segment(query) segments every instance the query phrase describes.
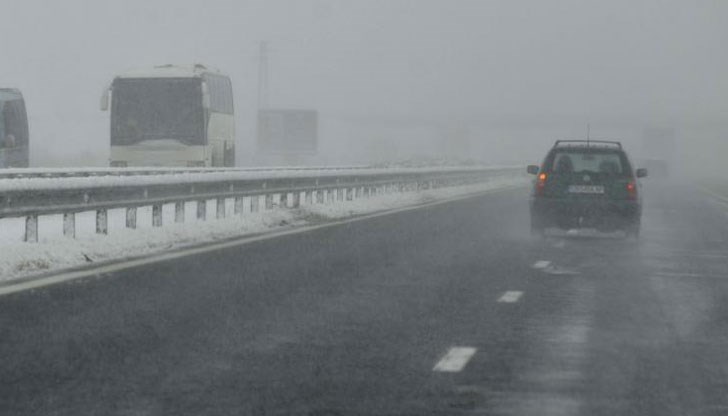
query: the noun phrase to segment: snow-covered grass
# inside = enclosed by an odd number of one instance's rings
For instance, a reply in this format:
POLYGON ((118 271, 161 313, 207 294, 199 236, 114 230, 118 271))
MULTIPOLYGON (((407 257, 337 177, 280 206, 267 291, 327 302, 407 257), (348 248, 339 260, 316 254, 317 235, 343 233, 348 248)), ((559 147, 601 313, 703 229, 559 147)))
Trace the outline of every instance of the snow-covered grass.
POLYGON ((277 208, 250 212, 250 199, 246 197, 244 215, 233 215, 233 200, 226 201, 227 218, 215 219, 216 208, 213 200, 208 202, 206 222, 195 219, 196 207, 191 203, 185 208, 185 223, 173 223, 174 209, 171 204, 163 207, 164 226, 157 228, 151 227, 151 210, 148 206, 137 211, 137 230, 125 229, 125 210, 109 210, 109 235, 95 235, 95 219, 93 211, 76 215, 76 239, 62 237, 62 220, 60 216, 41 217, 39 221, 40 242, 36 243, 22 243, 23 224, 21 219, 7 219, 0 221, 0 279, 5 281, 45 272, 61 270, 90 264, 143 256, 232 238, 313 224, 403 207, 485 191, 524 185, 530 180, 524 175, 515 175, 507 177, 496 177, 485 183, 412 192, 384 194, 348 201, 339 201, 329 204, 303 204, 299 209, 287 209, 277 208))

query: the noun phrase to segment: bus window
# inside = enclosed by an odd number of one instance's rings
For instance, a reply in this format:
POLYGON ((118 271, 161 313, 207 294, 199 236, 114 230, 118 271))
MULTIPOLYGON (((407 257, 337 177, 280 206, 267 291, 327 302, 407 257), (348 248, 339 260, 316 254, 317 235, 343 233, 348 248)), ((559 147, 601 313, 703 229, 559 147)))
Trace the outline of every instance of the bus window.
POLYGON ((165 79, 131 79, 115 80, 113 87, 112 96, 111 139, 112 145, 130 145, 149 140, 172 139, 188 145, 205 144, 203 111, 201 98, 201 85, 199 79, 165 79))
POLYGON ((12 90, 0 90, 0 124, 0 168, 13 167, 27 167, 29 162, 28 151, 29 136, 28 131, 27 116, 23 99, 19 92, 12 90))
POLYGON ((23 101, 19 100, 14 100, 5 102, 2 109, 3 129, 3 147, 8 148, 23 147, 27 146, 28 141, 27 120, 23 101))

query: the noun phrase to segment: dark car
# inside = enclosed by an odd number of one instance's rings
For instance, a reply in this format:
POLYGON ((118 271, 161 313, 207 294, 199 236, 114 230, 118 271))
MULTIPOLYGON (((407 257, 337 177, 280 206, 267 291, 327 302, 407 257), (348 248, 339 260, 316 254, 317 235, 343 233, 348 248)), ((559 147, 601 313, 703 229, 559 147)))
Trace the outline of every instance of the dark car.
POLYGON ((533 165, 528 167, 528 173, 536 175, 530 200, 531 229, 534 234, 543 234, 545 229, 554 227, 565 229, 591 228, 603 232, 624 230, 627 236, 639 236, 642 207, 641 185, 637 179, 647 176, 647 172, 644 168, 635 170, 620 142, 612 141, 580 140, 561 140, 556 142, 543 161, 541 167, 533 165))

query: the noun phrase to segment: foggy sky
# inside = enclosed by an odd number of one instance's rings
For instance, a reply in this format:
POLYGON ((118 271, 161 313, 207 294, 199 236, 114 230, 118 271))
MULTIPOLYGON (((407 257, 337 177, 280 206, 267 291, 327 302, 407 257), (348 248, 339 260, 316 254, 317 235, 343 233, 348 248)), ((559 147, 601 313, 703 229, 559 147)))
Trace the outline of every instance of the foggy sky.
POLYGON ((607 133, 634 134, 646 125, 672 125, 685 130, 710 123, 724 126, 728 118, 728 2, 720 1, 377 1, 311 0, 289 1, 91 1, 73 0, 61 1, 4 0, 0 5, 0 49, 3 53, 0 84, 23 89, 31 120, 33 161, 55 160, 53 154, 72 155, 76 145, 98 156, 108 150, 108 114, 98 111, 99 96, 116 73, 131 68, 170 63, 205 63, 231 75, 235 90, 239 156, 249 161, 254 142, 258 43, 263 40, 270 42, 270 102, 273 107, 316 108, 322 113, 322 144, 335 160, 352 147, 368 154, 393 151, 403 158, 411 147, 436 152, 443 150, 443 138, 467 131, 473 148, 483 152, 494 146, 497 157, 518 160, 519 141, 532 143, 581 133, 589 121, 607 133))

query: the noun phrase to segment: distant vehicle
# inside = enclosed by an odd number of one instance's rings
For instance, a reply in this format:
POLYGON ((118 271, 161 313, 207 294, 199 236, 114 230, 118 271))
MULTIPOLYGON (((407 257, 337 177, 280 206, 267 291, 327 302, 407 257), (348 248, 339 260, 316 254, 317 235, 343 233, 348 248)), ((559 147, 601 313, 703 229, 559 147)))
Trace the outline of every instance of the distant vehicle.
POLYGON ((669 164, 674 163, 677 150, 677 134, 675 128, 665 127, 652 127, 643 129, 641 156, 655 160, 662 160, 669 164))
POLYGON ((29 167, 29 132, 27 116, 24 99, 20 91, 16 89, 6 88, 0 88, 0 168, 21 167, 29 167))
POLYGON ((669 162, 665 160, 661 159, 644 159, 639 161, 641 165, 647 169, 650 173, 651 178, 656 179, 664 180, 671 176, 669 162))
POLYGON ((187 66, 164 65, 145 70, 128 72, 117 76, 102 97, 101 108, 104 112, 110 108, 110 166, 115 167, 140 166, 181 166, 185 167, 235 166, 235 133, 233 96, 230 78, 216 70, 209 69, 201 65, 187 66))
POLYGON ((627 236, 639 236, 642 207, 641 187, 638 178, 647 177, 647 169, 633 170, 632 164, 620 142, 611 141, 562 140, 556 142, 545 158, 541 166, 530 165, 527 172, 536 176, 530 200, 531 229, 534 234, 542 235, 545 229, 553 227, 564 229, 593 228, 603 232, 607 231, 624 230, 627 236))

